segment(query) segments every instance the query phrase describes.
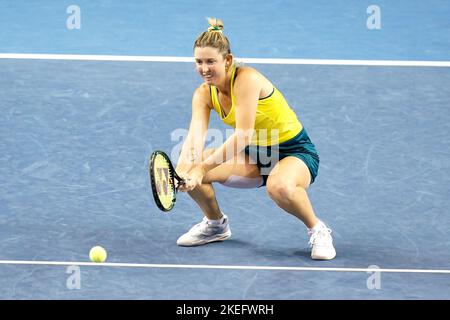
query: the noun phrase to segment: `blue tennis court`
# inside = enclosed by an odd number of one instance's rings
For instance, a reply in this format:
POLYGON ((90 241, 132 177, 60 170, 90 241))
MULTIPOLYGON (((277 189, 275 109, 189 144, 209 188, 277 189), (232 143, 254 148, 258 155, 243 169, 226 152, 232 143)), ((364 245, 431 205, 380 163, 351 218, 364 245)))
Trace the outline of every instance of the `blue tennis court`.
MULTIPOLYGON (((345 1, 335 5, 322 1, 282 1, 262 3, 229 1, 209 4, 148 1, 125 3, 118 1, 78 1, 81 29, 67 29, 68 7, 75 4, 67 1, 1 2, 0 7, 0 236, 0 299, 138 299, 167 300, 190 299, 276 300, 341 299, 431 299, 446 300, 450 298, 450 177, 450 27, 448 20, 450 5, 445 1, 434 0, 412 4, 408 1, 377 1, 381 14, 381 29, 367 29, 367 8, 375 3, 364 1, 345 1), (308 192, 315 210, 332 228, 337 257, 330 261, 311 261, 306 229, 300 222, 277 207, 263 189, 242 190, 215 185, 219 204, 231 221, 232 239, 202 247, 177 247, 176 240, 203 216, 186 194, 179 195, 175 209, 169 214, 161 213, 153 202, 148 179, 148 157, 154 149, 170 152, 178 147, 190 120, 192 93, 201 82, 192 62, 177 62, 176 57, 192 57, 192 46, 196 36, 206 28, 206 16, 222 17, 236 58, 286 59, 244 62, 262 72, 279 88, 299 117, 322 157, 318 177, 308 192), (88 253, 94 245, 101 245, 108 250, 107 264, 90 264, 88 253), (249 13, 248 20, 242 20, 235 10, 249 13)), ((214 113, 209 127, 225 133, 226 128, 214 113)), ((207 145, 218 143, 210 136, 207 145)))

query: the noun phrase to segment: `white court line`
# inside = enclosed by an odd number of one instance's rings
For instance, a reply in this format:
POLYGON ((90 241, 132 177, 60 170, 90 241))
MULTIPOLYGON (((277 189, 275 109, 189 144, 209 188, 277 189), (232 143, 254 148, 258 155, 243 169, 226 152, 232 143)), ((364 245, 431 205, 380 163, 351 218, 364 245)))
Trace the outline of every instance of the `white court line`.
MULTIPOLYGON (((303 65, 337 65, 370 66, 395 66, 430 67, 450 67, 450 61, 413 61, 391 60, 346 60, 324 59, 277 59, 255 58, 236 58, 237 61, 253 64, 280 64, 303 65)), ((113 55, 83 55, 61 54, 31 54, 9 53, 0 53, 0 59, 27 59, 50 60, 75 60, 98 61, 121 61, 144 62, 187 62, 194 63, 193 57, 150 56, 135 56, 113 55)))
POLYGON ((248 266, 226 265, 199 265, 177 264, 149 264, 127 263, 104 263, 82 262, 36 261, 14 260, 0 260, 0 265, 38 265, 61 266, 74 266, 113 267, 144 268, 175 269, 217 269, 240 270, 256 270, 279 271, 313 271, 336 272, 374 272, 397 273, 422 273, 445 274, 450 274, 450 270, 441 269, 401 269, 355 268, 302 267, 292 267, 270 266, 248 266))

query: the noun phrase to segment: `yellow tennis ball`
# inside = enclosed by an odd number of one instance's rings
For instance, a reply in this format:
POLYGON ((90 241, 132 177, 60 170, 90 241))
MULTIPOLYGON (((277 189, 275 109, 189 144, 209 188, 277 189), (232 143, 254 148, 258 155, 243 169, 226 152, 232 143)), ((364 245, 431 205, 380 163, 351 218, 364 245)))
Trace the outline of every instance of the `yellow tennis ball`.
POLYGON ((105 261, 107 257, 107 253, 105 249, 103 247, 99 246, 95 246, 93 247, 92 247, 89 253, 90 260, 93 262, 95 262, 100 263, 105 261))

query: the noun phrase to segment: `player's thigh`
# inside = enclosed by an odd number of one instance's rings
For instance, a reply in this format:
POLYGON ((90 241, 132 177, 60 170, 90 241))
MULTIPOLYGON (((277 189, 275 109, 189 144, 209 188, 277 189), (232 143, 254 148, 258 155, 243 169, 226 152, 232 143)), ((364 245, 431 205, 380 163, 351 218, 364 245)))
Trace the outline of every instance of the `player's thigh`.
MULTIPOLYGON (((233 177, 237 179, 241 178, 256 179, 261 179, 259 168, 253 162, 249 156, 242 151, 241 153, 224 163, 219 165, 213 169, 207 172, 203 180, 204 183, 208 183, 217 182, 224 184, 230 181, 233 177)), ((203 159, 206 159, 209 155, 213 153, 215 149, 209 149, 205 150, 203 159)))
POLYGON ((296 157, 292 156, 288 156, 277 163, 271 171, 267 180, 266 188, 269 193, 274 190, 281 189, 293 189, 299 186, 307 190, 311 182, 311 175, 309 170, 307 166, 303 161, 296 157))

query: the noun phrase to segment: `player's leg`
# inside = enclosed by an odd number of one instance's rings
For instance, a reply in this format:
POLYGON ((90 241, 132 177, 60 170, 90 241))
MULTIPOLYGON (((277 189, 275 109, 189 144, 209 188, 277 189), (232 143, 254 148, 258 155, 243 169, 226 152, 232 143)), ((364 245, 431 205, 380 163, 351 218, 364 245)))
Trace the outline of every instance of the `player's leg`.
POLYGON ((310 184, 311 176, 308 168, 303 161, 293 156, 290 156, 283 159, 276 164, 272 170, 267 180, 266 189, 269 196, 277 205, 298 218, 303 221, 308 228, 312 228, 318 221, 306 191, 310 184))
POLYGON ((311 178, 310 172, 306 164, 298 158, 290 156, 283 159, 275 165, 268 178, 266 187, 268 195, 274 200, 277 205, 289 213, 300 219, 307 226, 310 237, 310 243, 312 247, 311 258, 316 259, 330 260, 334 258, 336 254, 334 247, 332 243, 331 230, 321 221, 316 216, 306 191, 310 184, 311 178))
MULTIPOLYGON (((193 246, 206 244, 211 242, 227 240, 231 235, 228 218, 219 208, 212 183, 217 182, 230 186, 247 188, 252 186, 257 187, 261 185, 263 181, 256 164, 251 164, 247 154, 243 153, 224 163, 206 173, 201 185, 188 193, 201 209, 205 217, 201 222, 193 226, 188 232, 184 234, 177 240, 177 244, 183 246, 193 246)), ((215 150, 207 150, 204 154, 204 159, 215 150)))

